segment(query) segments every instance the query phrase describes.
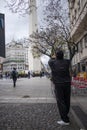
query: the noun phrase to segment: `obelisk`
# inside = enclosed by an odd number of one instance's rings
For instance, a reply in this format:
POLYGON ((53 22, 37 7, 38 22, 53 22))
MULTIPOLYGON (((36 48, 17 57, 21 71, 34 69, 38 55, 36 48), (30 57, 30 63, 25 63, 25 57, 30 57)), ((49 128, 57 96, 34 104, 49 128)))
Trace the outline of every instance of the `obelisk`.
MULTIPOLYGON (((38 28, 37 14, 37 11, 36 0, 30 0, 29 3, 30 1, 29 5, 30 3, 30 8, 29 21, 29 38, 31 34, 33 34, 34 31, 35 33, 38 28)), ((41 65, 40 58, 38 57, 34 58, 32 52, 32 46, 35 45, 30 43, 29 48, 29 70, 34 72, 37 71, 41 71, 41 65)))

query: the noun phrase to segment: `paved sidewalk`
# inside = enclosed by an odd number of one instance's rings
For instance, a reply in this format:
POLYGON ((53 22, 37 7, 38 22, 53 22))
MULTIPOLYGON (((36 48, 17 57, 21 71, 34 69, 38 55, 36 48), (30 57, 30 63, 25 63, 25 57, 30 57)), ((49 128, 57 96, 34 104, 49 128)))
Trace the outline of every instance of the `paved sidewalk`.
POLYGON ((79 130, 78 126, 77 126, 73 120, 73 118, 71 114, 70 116, 71 122, 69 126, 61 126, 57 124, 57 120, 59 119, 59 115, 56 104, 54 103, 28 103, 30 104, 26 103, 1 103, 0 106, 0 130, 79 130))
POLYGON ((86 95, 84 96, 72 96, 71 101, 71 107, 72 105, 71 109, 72 107, 71 111, 75 120, 79 127, 83 130, 87 130, 87 96, 86 95))

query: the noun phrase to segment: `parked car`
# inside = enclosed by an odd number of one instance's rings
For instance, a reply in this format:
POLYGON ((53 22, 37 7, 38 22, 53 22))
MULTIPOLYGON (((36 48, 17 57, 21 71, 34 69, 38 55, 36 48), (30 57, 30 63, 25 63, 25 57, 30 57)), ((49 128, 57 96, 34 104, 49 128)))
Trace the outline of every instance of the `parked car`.
POLYGON ((40 76, 40 72, 38 71, 34 71, 32 74, 33 77, 40 76))

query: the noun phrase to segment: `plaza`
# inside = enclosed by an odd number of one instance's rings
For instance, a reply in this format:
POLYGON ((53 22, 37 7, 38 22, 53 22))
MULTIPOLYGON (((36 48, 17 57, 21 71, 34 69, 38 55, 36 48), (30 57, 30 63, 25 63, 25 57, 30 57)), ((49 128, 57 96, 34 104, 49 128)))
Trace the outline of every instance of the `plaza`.
MULTIPOLYGON (((3 117, 1 118, 0 119, 0 130, 44 130, 67 130, 79 130, 80 128, 84 128, 84 127, 80 120, 78 121, 77 117, 72 108, 72 107, 71 108, 69 116, 70 116, 70 125, 68 126, 61 126, 57 124, 57 120, 60 118, 59 113, 57 107, 56 101, 53 92, 53 90, 51 82, 48 78, 44 77, 41 78, 37 77, 35 78, 29 78, 31 79, 25 78, 20 78, 18 79, 16 88, 13 87, 13 84, 11 79, 1 79, 0 82, 0 117, 3 117)), ((71 106, 75 106, 82 103, 85 104, 85 112, 87 107, 85 101, 87 99, 87 97, 84 101, 79 98, 75 97, 71 99, 71 106)))

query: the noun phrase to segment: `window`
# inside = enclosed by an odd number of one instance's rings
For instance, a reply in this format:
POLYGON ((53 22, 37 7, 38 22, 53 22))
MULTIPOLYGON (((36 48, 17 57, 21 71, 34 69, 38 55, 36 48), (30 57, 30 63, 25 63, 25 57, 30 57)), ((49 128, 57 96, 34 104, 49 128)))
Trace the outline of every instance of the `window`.
POLYGON ((4 22, 3 18, 0 18, 0 27, 1 29, 4 28, 4 22))
POLYGON ((75 8, 75 18, 74 16, 75 20, 77 15, 77 10, 75 8))
POLYGON ((82 53, 83 47, 83 40, 81 38, 80 43, 81 51, 82 53))
POLYGON ((86 71, 86 68, 84 64, 82 64, 82 71, 86 71))
POLYGON ((80 0, 78 2, 78 10, 80 10, 81 2, 80 0))
POLYGON ((71 4, 70 2, 71 6, 71 8, 73 8, 75 3, 75 0, 71 0, 71 4))
POLYGON ((84 42, 86 48, 87 46, 87 33, 84 37, 84 42))
POLYGON ((81 52, 82 52, 83 48, 82 41, 81 39, 78 44, 78 51, 81 52))
POLYGON ((75 52, 78 52, 78 45, 76 45, 75 48, 75 52))

